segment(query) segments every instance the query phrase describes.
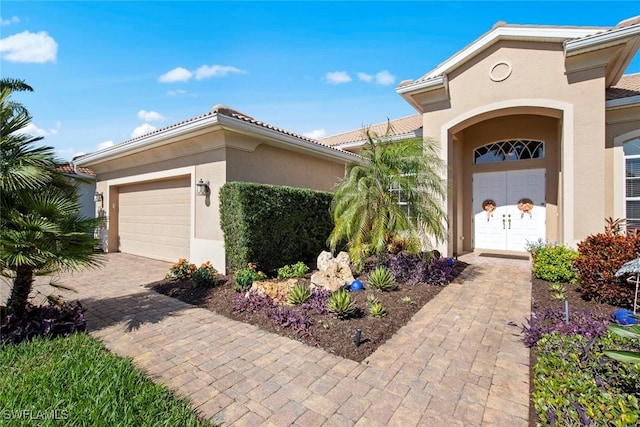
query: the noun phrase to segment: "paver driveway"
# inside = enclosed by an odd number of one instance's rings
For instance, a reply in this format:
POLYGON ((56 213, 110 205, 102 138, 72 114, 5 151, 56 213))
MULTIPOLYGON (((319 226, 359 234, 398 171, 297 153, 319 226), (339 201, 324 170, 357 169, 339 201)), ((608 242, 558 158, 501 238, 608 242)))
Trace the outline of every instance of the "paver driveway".
POLYGON ((102 339, 113 352, 130 357, 153 377, 190 399, 200 413, 228 425, 373 426, 380 425, 415 426, 526 426, 528 422, 529 376, 529 351, 522 343, 518 326, 530 312, 530 265, 528 261, 488 258, 472 254, 460 258, 471 264, 455 282, 448 286, 422 309, 396 335, 362 363, 357 363, 229 319, 148 290, 141 285, 162 278, 169 269, 168 263, 117 253, 108 255, 104 269, 64 275, 62 281, 77 288, 78 294, 69 297, 81 299, 88 309, 87 316, 91 333, 102 339))

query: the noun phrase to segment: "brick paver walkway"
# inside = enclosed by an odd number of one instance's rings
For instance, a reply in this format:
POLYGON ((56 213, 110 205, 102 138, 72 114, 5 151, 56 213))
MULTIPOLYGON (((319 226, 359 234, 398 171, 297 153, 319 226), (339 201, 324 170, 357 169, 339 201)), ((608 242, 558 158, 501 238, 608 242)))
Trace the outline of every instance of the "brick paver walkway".
POLYGON ((63 276, 62 281, 77 288, 78 294, 66 298, 80 298, 88 309, 87 315, 91 332, 116 353, 130 357, 153 377, 190 399, 198 412, 228 426, 382 426, 528 426, 529 351, 522 343, 518 326, 530 312, 530 265, 528 261, 488 258, 472 254, 460 258, 472 264, 455 282, 449 285, 392 338, 362 363, 357 363, 229 319, 148 290, 140 285, 161 279, 169 269, 168 263, 122 254, 108 254, 106 268, 63 276))

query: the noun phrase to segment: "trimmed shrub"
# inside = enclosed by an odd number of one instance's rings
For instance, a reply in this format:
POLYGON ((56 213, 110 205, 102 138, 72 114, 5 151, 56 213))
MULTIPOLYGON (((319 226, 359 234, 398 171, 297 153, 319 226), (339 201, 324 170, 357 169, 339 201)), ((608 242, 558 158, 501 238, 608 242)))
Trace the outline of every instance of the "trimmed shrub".
POLYGON ((274 273, 281 266, 301 261, 307 264, 314 264, 319 253, 327 248, 327 240, 333 228, 333 224, 329 209, 332 198, 332 193, 282 186, 276 186, 242 182, 232 182, 224 184, 220 191, 220 205, 221 227, 224 234, 225 251, 229 268, 236 270, 242 268, 251 260, 264 271, 274 273))
POLYGON ((578 245, 579 256, 573 261, 578 274, 580 285, 579 290, 585 299, 629 308, 633 305, 634 285, 626 283, 623 279, 615 277, 615 273, 625 263, 636 258, 640 252, 640 237, 635 233, 627 234, 617 234, 609 229, 602 233, 589 236, 578 245))
POLYGON ((577 272, 572 262, 578 257, 578 252, 565 246, 551 245, 546 245, 536 249, 533 264, 533 274, 536 278, 552 282, 576 283, 577 279, 577 272))

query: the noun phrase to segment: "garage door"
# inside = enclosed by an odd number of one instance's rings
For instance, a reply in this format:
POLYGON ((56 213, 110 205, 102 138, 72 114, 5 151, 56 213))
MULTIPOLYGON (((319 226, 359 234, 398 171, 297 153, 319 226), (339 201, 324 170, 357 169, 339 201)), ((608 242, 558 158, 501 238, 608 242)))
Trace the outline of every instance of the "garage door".
POLYGON ((181 178, 168 180, 149 182, 119 187, 119 220, 118 224, 119 248, 121 252, 174 262, 180 258, 189 258, 191 201, 190 177, 186 176, 181 178))

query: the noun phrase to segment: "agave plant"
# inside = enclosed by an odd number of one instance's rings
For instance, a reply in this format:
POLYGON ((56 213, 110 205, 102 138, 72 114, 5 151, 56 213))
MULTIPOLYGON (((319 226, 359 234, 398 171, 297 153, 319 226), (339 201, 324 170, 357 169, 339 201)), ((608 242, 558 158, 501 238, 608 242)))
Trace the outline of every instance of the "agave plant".
POLYGON ((389 291, 395 289, 396 285, 395 278, 387 268, 383 266, 378 266, 369 274, 368 285, 372 288, 381 291, 389 291))
POLYGON ((372 305, 380 302, 378 298, 374 295, 373 294, 369 294, 367 297, 367 302, 372 305))
MULTIPOLYGON (((640 364, 640 352, 613 350, 605 350, 604 354, 611 358, 619 361, 640 364)), ((626 338, 640 340, 640 325, 621 326, 619 325, 609 325, 609 331, 626 338)))
POLYGON ((379 301, 376 302, 371 304, 370 308, 369 309, 369 314, 374 317, 380 318, 386 316, 387 312, 386 310, 379 301))
POLYGON ((356 305, 352 302, 350 294, 344 290, 339 290, 330 296, 327 302, 327 311, 333 314, 335 318, 344 319, 348 318, 354 314, 356 310, 356 305))
POLYGON ((287 298, 287 302, 291 305, 300 305, 305 303, 311 297, 311 293, 309 289, 303 284, 297 283, 291 290, 287 298))
POLYGON ((566 296, 567 289, 566 289, 565 285, 559 282, 552 282, 548 287, 548 291, 552 294, 552 298, 561 301, 565 300, 566 296))

